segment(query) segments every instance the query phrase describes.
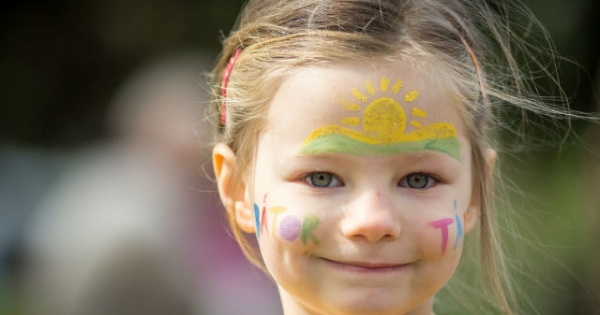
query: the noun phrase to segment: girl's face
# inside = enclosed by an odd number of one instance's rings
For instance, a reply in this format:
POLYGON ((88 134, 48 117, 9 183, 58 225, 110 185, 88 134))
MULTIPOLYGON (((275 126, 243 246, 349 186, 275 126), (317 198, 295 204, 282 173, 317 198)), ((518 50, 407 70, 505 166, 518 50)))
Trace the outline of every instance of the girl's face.
POLYGON ((476 224, 479 208, 479 197, 473 194, 470 147, 462 121, 450 95, 407 62, 402 64, 344 65, 307 69, 286 78, 272 100, 265 130, 259 137, 253 182, 249 183, 244 206, 238 206, 238 223, 243 230, 256 232, 266 266, 278 285, 286 315, 297 314, 431 314, 433 296, 450 278, 460 258, 464 236, 476 224))

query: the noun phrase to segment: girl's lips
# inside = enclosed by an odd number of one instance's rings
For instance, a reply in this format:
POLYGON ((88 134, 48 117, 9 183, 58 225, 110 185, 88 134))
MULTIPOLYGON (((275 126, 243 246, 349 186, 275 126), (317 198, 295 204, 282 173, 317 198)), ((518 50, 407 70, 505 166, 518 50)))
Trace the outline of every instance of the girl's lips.
POLYGON ((372 272, 380 273, 384 273, 398 271, 403 269, 411 264, 399 264, 380 262, 356 261, 338 261, 322 258, 323 261, 334 268, 348 271, 353 272, 374 273, 372 272))

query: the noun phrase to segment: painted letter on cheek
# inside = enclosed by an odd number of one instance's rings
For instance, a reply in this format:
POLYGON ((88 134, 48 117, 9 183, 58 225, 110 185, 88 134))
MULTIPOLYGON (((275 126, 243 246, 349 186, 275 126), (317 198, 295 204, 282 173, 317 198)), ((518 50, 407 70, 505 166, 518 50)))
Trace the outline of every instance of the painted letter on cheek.
POLYGON ((308 241, 309 238, 316 245, 320 244, 319 243, 316 237, 313 233, 314 230, 318 227, 319 223, 319 219, 317 216, 313 215, 308 215, 310 216, 305 217, 303 223, 302 222, 301 234, 301 238, 302 242, 306 245, 308 241))
POLYGON ((257 239, 260 239, 260 209, 259 207, 255 202, 254 206, 254 210, 255 228, 255 232, 257 236, 257 239))
POLYGON ((267 221, 266 212, 266 206, 263 206, 261 218, 261 226, 260 228, 262 234, 263 230, 268 233, 267 221))
POLYGON ((299 219, 292 215, 287 215, 281 220, 280 225, 279 232, 281 237, 287 241, 292 242, 300 235, 301 227, 301 223, 299 219))
POLYGON ((444 218, 446 219, 442 219, 435 221, 430 222, 429 225, 433 226, 435 228, 440 228, 442 233, 442 256, 445 252, 448 240, 448 225, 452 224, 455 220, 451 218, 444 218))
POLYGON ((277 220, 279 214, 284 212, 288 210, 284 207, 280 206, 275 206, 270 208, 269 207, 269 212, 274 214, 274 216, 273 220, 271 224, 271 236, 274 237, 275 229, 275 224, 277 220))
MULTIPOLYGON (((454 248, 455 250, 457 246, 461 237, 463 236, 463 230, 462 223, 458 215, 455 215, 455 220, 457 224, 457 235, 454 246, 454 248)), ((455 199, 453 204, 455 213, 457 210, 457 202, 455 199)), ((464 213, 464 217, 466 217, 466 213, 464 213)))
POLYGON ((456 240, 454 245, 454 249, 456 249, 457 246, 461 237, 463 236, 463 229, 462 224, 458 215, 455 215, 455 220, 457 224, 457 235, 456 240))

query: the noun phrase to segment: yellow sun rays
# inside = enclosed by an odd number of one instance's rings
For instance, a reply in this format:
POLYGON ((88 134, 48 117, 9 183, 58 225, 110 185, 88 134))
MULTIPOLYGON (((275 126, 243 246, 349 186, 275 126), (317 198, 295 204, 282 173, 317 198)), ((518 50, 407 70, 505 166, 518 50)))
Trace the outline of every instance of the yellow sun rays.
MULTIPOLYGON (((365 87, 366 93, 364 93, 355 88, 350 91, 355 100, 361 103, 367 103, 370 96, 375 96, 377 93, 377 88, 369 80, 365 80, 365 87)), ((396 80, 393 84, 389 78, 381 77, 379 84, 379 91, 386 92, 389 90, 391 84, 391 91, 394 95, 399 93, 404 86, 404 83, 400 80, 396 80)), ((352 111, 359 111, 363 108, 359 103, 345 100, 340 100, 340 103, 345 110, 352 111)), ((353 127, 358 126, 361 122, 360 117, 350 116, 341 118, 342 124, 353 127)), ((419 96, 418 91, 413 90, 406 93, 403 98, 404 102, 409 103, 415 101, 419 96)), ((413 117, 420 118, 425 118, 428 114, 423 110, 418 108, 414 108, 409 112, 413 117)), ((421 128, 422 126, 420 122, 414 120, 409 123, 416 128, 421 128)))
MULTIPOLYGON (((417 108, 412 108, 411 111, 411 115, 417 117, 424 118, 428 115, 427 114, 424 110, 417 108)), ((422 126, 420 122, 414 120, 410 122, 410 124, 417 128, 421 128, 422 126)))
POLYGON ((360 119, 357 117, 345 117, 343 118, 342 119, 342 123, 346 125, 352 126, 356 126, 360 124, 360 119))

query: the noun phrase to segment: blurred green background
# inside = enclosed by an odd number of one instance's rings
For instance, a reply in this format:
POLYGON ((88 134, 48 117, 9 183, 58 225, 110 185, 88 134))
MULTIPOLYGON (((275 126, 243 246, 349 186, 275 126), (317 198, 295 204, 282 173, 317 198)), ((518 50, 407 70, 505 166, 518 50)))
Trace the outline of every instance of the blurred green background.
MULTIPOLYGON (((3 155, 8 148, 64 154, 104 139, 108 136, 104 123, 108 105, 115 91, 134 70, 151 60, 173 52, 188 51, 202 51, 213 57, 219 52, 221 34, 228 34, 243 3, 239 0, 126 0, 78 1, 8 0, 0 4, 0 148, 3 155)), ((502 176, 506 178, 505 197, 511 200, 512 225, 503 231, 510 235, 514 231, 524 235, 523 239, 512 237, 512 243, 522 247, 519 259, 509 260, 509 265, 526 271, 526 275, 517 277, 542 314, 600 314, 598 291, 600 284, 600 133, 599 127, 575 121, 572 129, 581 139, 571 136, 559 150, 554 145, 525 147, 524 151, 501 155, 502 176)), ((598 100, 593 91, 600 89, 600 0, 527 0, 527 4, 548 29, 560 54, 578 63, 560 63, 560 76, 563 88, 572 99, 572 108, 586 112, 599 111, 598 100)), ((0 291, 0 314, 10 314, 12 304, 10 288, 0 291)), ((10 255, 2 255, 2 269, 7 270, 18 267, 19 261, 10 255)), ((532 128, 531 133, 543 142, 544 133, 532 128)), ((10 284, 11 272, 6 272, 4 284, 10 284)), ((550 144, 558 144, 560 137, 548 138, 550 144)), ((509 257, 518 254, 509 244, 509 257)), ((500 202, 500 211, 507 207, 505 202, 500 202)))

